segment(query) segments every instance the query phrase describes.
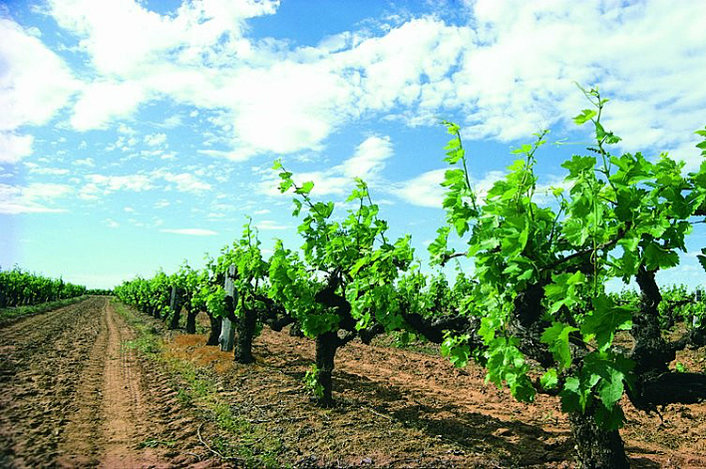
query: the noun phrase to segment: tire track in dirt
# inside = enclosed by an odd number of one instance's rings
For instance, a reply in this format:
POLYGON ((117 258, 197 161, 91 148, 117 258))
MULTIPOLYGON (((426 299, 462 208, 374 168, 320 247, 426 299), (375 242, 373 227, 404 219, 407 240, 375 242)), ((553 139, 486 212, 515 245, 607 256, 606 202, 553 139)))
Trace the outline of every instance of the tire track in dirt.
POLYGON ((59 449, 60 455, 57 462, 58 466, 67 467, 96 466, 99 461, 101 438, 100 426, 103 420, 101 405, 103 390, 103 382, 102 375, 104 367, 103 361, 107 351, 107 328, 104 311, 106 305, 102 305, 99 325, 100 331, 91 349, 83 370, 78 379, 78 384, 72 407, 71 417, 67 423, 59 449))
POLYGON ((135 449, 136 445, 145 440, 150 435, 147 431, 150 425, 147 405, 141 390, 142 379, 140 367, 133 348, 123 346, 133 335, 109 303, 106 308, 108 336, 107 354, 104 373, 104 396, 103 409, 105 420, 103 434, 107 441, 100 467, 170 467, 151 448, 135 449))
POLYGON ((111 304, 106 302, 102 307, 101 330, 91 351, 88 363, 81 377, 76 399, 77 411, 67 426, 64 440, 60 448, 62 456, 58 462, 63 467, 97 466, 102 467, 150 468, 171 467, 151 448, 138 448, 149 436, 148 407, 141 390, 143 380, 139 363, 132 348, 126 346, 126 342, 133 337, 130 330, 115 312, 111 304))

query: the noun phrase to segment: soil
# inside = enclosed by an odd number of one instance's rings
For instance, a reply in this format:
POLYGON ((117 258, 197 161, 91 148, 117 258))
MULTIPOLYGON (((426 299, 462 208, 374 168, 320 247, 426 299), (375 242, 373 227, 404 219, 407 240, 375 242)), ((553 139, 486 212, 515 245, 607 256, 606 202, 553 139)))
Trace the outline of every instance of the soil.
MULTIPOLYGON (((233 355, 205 345, 206 335, 166 334, 161 362, 188 362, 216 384, 213 398, 227 402, 231 411, 250 425, 253 434, 263 431, 275 444, 277 464, 298 467, 577 467, 573 455, 573 443, 557 399, 541 395, 533 405, 517 403, 506 391, 484 384, 484 371, 473 365, 458 370, 437 355, 392 347, 385 343, 369 346, 354 342, 339 350, 333 375, 335 408, 317 409, 301 381, 314 360, 314 341, 265 330, 254 342, 255 364, 234 364, 233 355)), ((0 331, 0 467, 227 467, 234 462, 219 461, 205 444, 223 436, 216 424, 178 401, 179 380, 155 360, 146 359, 124 344, 136 335, 106 299, 98 297, 49 313, 24 319, 0 331)), ((621 432, 634 467, 706 468, 706 404, 665 407, 660 415, 637 412, 625 401, 627 424, 621 432)), ((689 371, 705 372, 704 349, 683 352, 678 359, 689 371)), ((249 446, 256 455, 261 441, 243 441, 244 435, 229 435, 233 441, 249 446)), ((160 329, 159 323, 143 315, 142 320, 160 329)))
POLYGON ((221 466, 220 461, 198 461, 203 457, 187 455, 200 445, 192 429, 196 424, 181 413, 171 390, 164 386, 160 370, 137 358, 134 349, 124 346, 133 334, 105 297, 94 297, 80 303, 22 320, 0 331, 0 463, 0 467, 34 468, 39 467, 97 467, 152 468, 181 467, 189 464, 200 467, 221 466), (157 442, 178 441, 179 449, 155 447, 157 442))
MULTIPOLYGON (((234 364, 232 354, 204 345, 207 336, 181 335, 168 344, 168 354, 212 369, 233 406, 253 421, 267 421, 272 434, 279 435, 283 445, 282 461, 302 465, 339 467, 354 466, 427 467, 577 467, 568 422, 561 412, 558 398, 539 395, 533 405, 517 403, 507 391, 485 383, 485 371, 473 364, 459 370, 426 346, 424 353, 390 347, 388 343, 370 346, 354 341, 338 351, 333 377, 336 408, 330 411, 313 408, 309 394, 302 388, 302 378, 313 362, 315 349, 312 341, 265 329, 254 345, 255 365, 234 364)), ((626 427, 621 431, 633 468, 706 468, 706 404, 686 406, 674 405, 660 410, 660 415, 637 412, 625 398, 623 405, 627 418, 626 427)), ((704 349, 684 351, 678 358, 690 371, 706 372, 704 349)))

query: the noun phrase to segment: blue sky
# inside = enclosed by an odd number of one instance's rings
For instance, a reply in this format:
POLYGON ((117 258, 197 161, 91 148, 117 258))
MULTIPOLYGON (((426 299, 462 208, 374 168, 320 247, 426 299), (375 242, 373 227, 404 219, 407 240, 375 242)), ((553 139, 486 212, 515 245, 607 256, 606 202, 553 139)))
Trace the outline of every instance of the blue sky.
MULTIPOLYGON (((531 133, 549 127, 552 139, 570 143, 546 146, 539 156, 540 182, 544 190, 562 180, 561 160, 584 149, 588 136, 570 121, 587 104, 573 82, 598 86, 611 101, 605 123, 624 139, 619 150, 656 155, 664 149, 693 169, 701 162, 693 131, 706 125, 706 2, 632 1, 427 1, 203 0, 199 1, 41 0, 0 3, 0 267, 20 266, 94 287, 110 287, 137 274, 150 275, 160 267, 170 273, 185 259, 199 267, 206 252, 214 253, 240 235, 246 215, 252 216, 267 250, 278 237, 290 246, 299 246, 289 197, 278 195, 271 161, 280 157, 299 179, 315 181, 315 195, 342 202, 356 175, 366 179, 394 234, 411 233, 420 258, 426 259, 426 246, 444 219, 440 209, 443 147, 448 138, 439 121, 446 118, 462 125, 476 187, 487 189, 513 160, 509 150, 531 140, 531 133)), ((701 227, 693 232, 682 266, 662 275, 662 281, 698 285, 706 279, 693 253, 706 245, 706 234, 701 227)))

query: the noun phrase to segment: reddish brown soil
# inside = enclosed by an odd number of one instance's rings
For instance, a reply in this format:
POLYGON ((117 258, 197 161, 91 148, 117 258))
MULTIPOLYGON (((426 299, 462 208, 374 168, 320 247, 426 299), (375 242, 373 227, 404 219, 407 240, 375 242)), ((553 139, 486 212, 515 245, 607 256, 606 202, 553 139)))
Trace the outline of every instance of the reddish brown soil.
MULTIPOLYGON (((540 395, 534 405, 519 404, 507 392, 485 384, 483 370, 473 365, 460 371, 438 356, 382 346, 368 346, 354 342, 339 351, 334 374, 334 394, 339 406, 332 410, 315 410, 301 384, 301 379, 314 359, 313 341, 264 330, 253 348, 258 361, 253 365, 240 365, 232 362, 232 355, 204 345, 205 336, 178 336, 169 345, 170 355, 213 369, 234 407, 254 422, 267 421, 271 432, 280 436, 283 443, 282 462, 332 466, 365 465, 399 467, 575 467, 573 444, 567 422, 560 410, 558 399, 540 395)), ((667 406, 660 415, 637 412, 626 399, 624 406, 628 421, 622 433, 633 467, 706 468, 706 405, 667 406)), ((684 352, 679 359, 692 371, 704 371, 704 350, 684 352)))
MULTIPOLYGON (((199 445, 194 433, 195 421, 181 414, 170 389, 164 385, 159 370, 146 368, 136 357, 133 349, 124 345, 133 335, 105 298, 95 297, 80 303, 18 322, 0 331, 1 354, 0 360, 0 467, 99 467, 150 468, 183 466, 196 463, 201 459, 197 454, 189 455, 199 445), (159 442, 175 442, 172 448, 160 447, 159 442)), ((210 465, 207 461, 197 465, 204 467, 210 465)))
MULTIPOLYGON (((248 461, 276 461, 273 465, 304 467, 575 467, 571 436, 556 399, 540 396, 532 406, 515 402, 506 391, 485 384, 482 370, 472 365, 460 371, 438 356, 380 345, 368 346, 353 342, 338 352, 334 381, 335 408, 326 410, 315 407, 301 380, 314 359, 314 342, 264 330, 254 345, 256 363, 249 365, 234 364, 232 354, 205 345, 205 335, 167 335, 160 361, 144 358, 126 344, 135 334, 104 298, 93 298, 75 305, 23 320, 0 331, 0 467, 224 467, 245 459, 219 462, 205 445, 224 440, 250 454, 248 461), (167 364, 191 362, 199 378, 216 384, 204 400, 225 402, 244 427, 228 435, 213 418, 176 398, 189 384, 167 364)), ((659 416, 637 412, 625 401, 628 423, 622 433, 634 467, 706 468, 706 405, 668 406, 659 416)), ((704 349, 684 352, 678 359, 691 371, 704 371, 704 349)), ((159 323, 142 315, 140 321, 161 330, 159 323)))

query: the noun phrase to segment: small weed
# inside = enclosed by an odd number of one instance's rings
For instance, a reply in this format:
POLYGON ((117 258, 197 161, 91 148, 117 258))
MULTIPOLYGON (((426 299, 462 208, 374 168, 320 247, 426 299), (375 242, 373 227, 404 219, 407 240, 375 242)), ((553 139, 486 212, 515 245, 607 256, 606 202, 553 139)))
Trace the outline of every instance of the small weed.
POLYGON ((191 397, 188 392, 183 389, 179 388, 177 391, 176 397, 180 404, 185 407, 192 407, 193 405, 193 401, 191 397))
POLYGON ((305 385, 318 399, 323 399, 324 389, 319 380, 319 371, 318 367, 314 364, 306 373, 303 380, 305 385))
POLYGON ((170 448, 174 447, 176 445, 176 441, 172 440, 162 440, 155 438, 149 438, 142 442, 138 445, 138 449, 149 448, 165 447, 170 448))

